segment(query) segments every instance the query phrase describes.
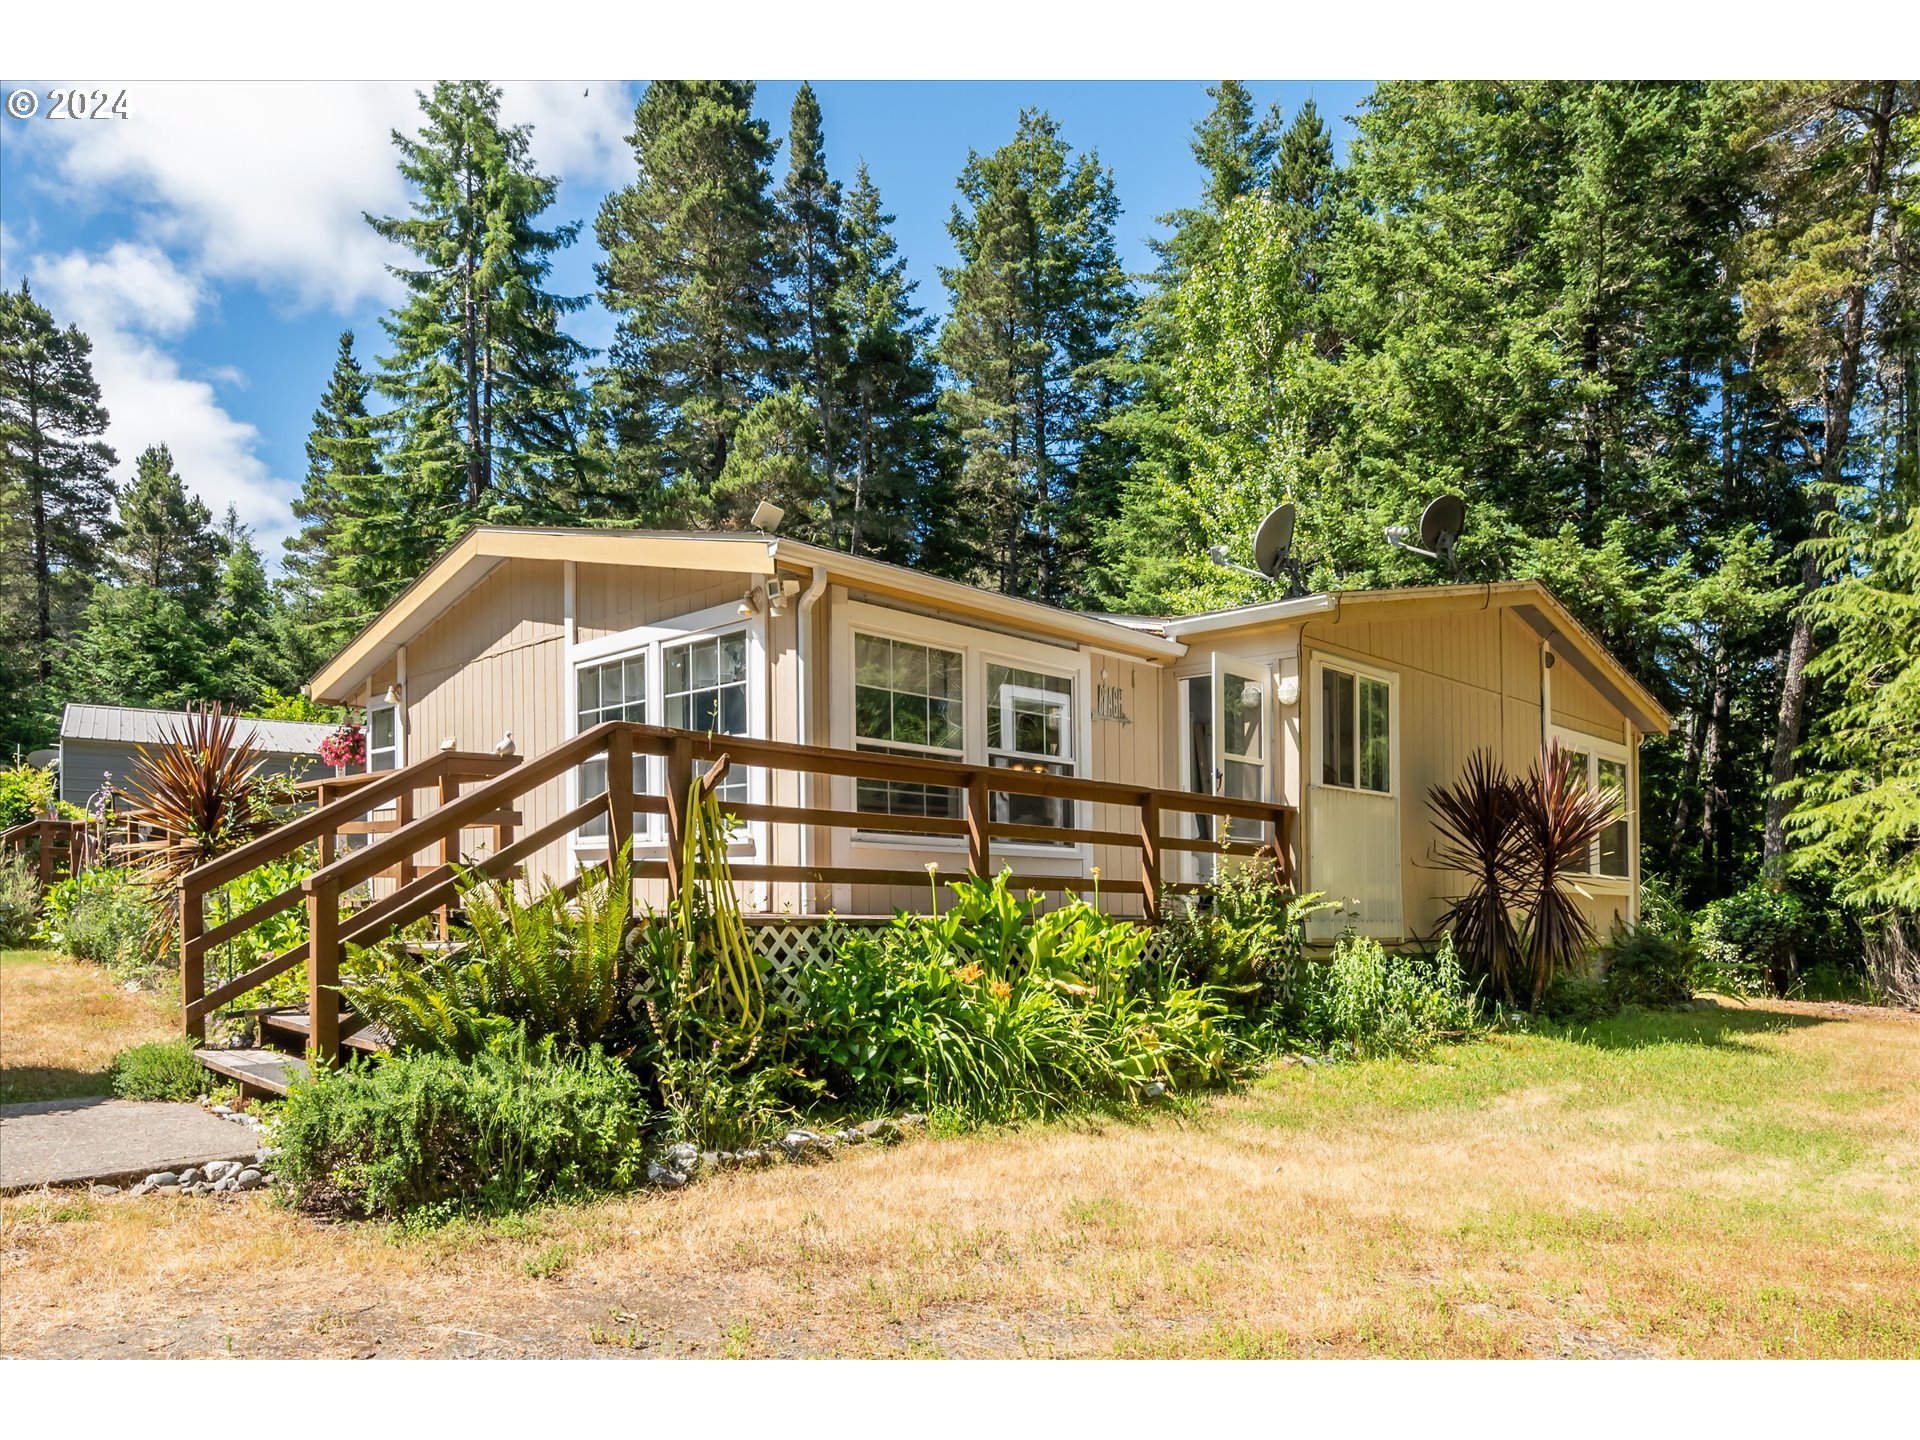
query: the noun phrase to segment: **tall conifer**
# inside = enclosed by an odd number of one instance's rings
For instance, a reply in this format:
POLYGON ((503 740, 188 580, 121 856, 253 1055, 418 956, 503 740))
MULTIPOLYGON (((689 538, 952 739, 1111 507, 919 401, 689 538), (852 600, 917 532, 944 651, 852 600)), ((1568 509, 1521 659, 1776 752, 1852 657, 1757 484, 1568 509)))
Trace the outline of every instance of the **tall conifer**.
POLYGON ((960 442, 962 503, 982 521, 985 546, 977 567, 981 579, 1007 592, 1056 602, 1085 595, 1092 528, 1114 507, 1124 463, 1103 428, 1128 396, 1126 384, 1113 367, 1131 301, 1112 232, 1120 210, 1110 174, 1092 153, 1074 158, 1051 117, 1023 110, 1014 139, 990 155, 971 154, 959 181, 962 199, 949 224, 961 263, 942 272, 952 301, 939 349, 956 385, 945 397, 960 442))
POLYGON ((608 259, 598 268, 603 301, 619 318, 617 336, 596 388, 596 410, 607 437, 610 484, 647 522, 677 524, 705 523, 741 416, 776 387, 787 341, 777 285, 776 210, 767 190, 776 146, 765 123, 752 118, 753 84, 729 80, 650 83, 637 105, 630 139, 639 172, 634 182, 606 199, 595 227, 608 259))

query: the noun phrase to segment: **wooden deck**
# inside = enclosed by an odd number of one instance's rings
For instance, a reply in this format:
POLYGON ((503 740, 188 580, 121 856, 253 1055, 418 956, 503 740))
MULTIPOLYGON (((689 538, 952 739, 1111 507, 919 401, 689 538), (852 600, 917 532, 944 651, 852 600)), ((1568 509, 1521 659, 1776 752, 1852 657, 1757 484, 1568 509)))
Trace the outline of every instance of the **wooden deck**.
MULTIPOLYGON (((370 1052, 386 1048, 338 1009, 340 966, 348 946, 380 945, 421 920, 444 942, 471 878, 510 880, 541 850, 598 823, 614 847, 624 845, 648 816, 664 847, 632 862, 632 877, 680 889, 688 799, 697 773, 713 784, 728 767, 763 772, 766 794, 783 775, 800 794, 822 793, 825 780, 848 779, 943 790, 955 797, 951 816, 896 816, 868 809, 732 801, 725 808, 737 821, 787 829, 803 842, 786 852, 829 854, 835 833, 892 832, 957 840, 948 865, 738 863, 731 867, 736 886, 796 886, 800 909, 813 910, 819 887, 897 887, 923 897, 933 892, 931 878, 988 877, 1007 867, 1017 889, 1129 898, 1149 925, 1160 920, 1163 894, 1207 889, 1168 873, 1170 855, 1269 856, 1289 881, 1294 859, 1294 810, 1288 805, 1011 768, 710 734, 610 720, 530 759, 445 751, 403 769, 321 781, 318 806, 260 839, 189 872, 178 888, 182 994, 186 1033, 204 1039, 207 1018, 285 971, 305 967, 306 1011, 263 1015, 262 1038, 333 1062, 345 1046, 370 1052), (307 939, 215 987, 206 986, 206 956, 216 947, 297 906, 306 909, 307 939), (321 867, 306 879, 234 916, 209 925, 205 901, 223 884, 312 845, 321 867), (600 762, 606 791, 531 829, 523 821, 524 798, 590 762, 600 762), (1002 862, 998 849, 1037 842, 1119 857, 1101 869, 1023 873, 1002 862), (1055 802, 1064 824, 1040 824, 1004 818, 1014 797, 1055 802), (651 794, 632 785, 637 757, 653 757, 665 783, 651 794), (1167 814, 1206 817, 1202 840, 1167 814), (358 897, 380 876, 393 887, 363 902, 358 897)), ((759 924, 794 924, 799 916, 780 913, 747 917, 759 924)), ((238 1052, 212 1051, 225 1064, 238 1052)))

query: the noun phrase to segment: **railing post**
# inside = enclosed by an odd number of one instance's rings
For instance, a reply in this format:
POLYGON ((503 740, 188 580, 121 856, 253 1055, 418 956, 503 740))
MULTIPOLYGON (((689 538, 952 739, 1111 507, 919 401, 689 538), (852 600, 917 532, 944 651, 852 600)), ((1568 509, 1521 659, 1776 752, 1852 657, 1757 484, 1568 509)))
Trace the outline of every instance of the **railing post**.
POLYGON ((1146 792, 1139 806, 1139 829, 1141 844, 1140 876, 1142 887, 1144 917, 1150 924, 1160 921, 1160 802, 1156 793, 1146 792))
MULTIPOLYGON (((460 780, 453 774, 443 771, 438 780, 438 806, 443 809, 460 796, 460 780)), ((443 866, 451 866, 457 857, 457 832, 452 832, 442 837, 439 846, 439 863, 443 866)), ((450 933, 449 907, 444 904, 437 910, 439 938, 444 942, 449 939, 450 933)))
POLYGON ((609 737, 607 749, 607 798, 609 814, 609 859, 616 855, 631 837, 634 816, 632 775, 633 769, 633 736, 623 728, 609 737))
POLYGON ((309 1049, 314 1064, 332 1064, 338 1055, 341 998, 338 992, 339 969, 338 912, 339 891, 337 882, 321 878, 308 881, 307 902, 309 933, 307 964, 307 993, 310 1028, 309 1049))
POLYGON ((37 829, 39 841, 39 880, 43 889, 52 885, 55 879, 54 864, 52 821, 40 820, 37 829))
MULTIPOLYGON (((692 741, 686 736, 674 736, 668 744, 665 769, 666 841, 666 858, 669 891, 677 896, 685 879, 682 873, 682 846, 688 820, 687 808, 693 777, 692 741)), ((611 761, 609 779, 611 786, 611 761)))
POLYGON ((181 957, 181 983, 184 1030, 187 1038, 204 1041, 206 1029, 204 1016, 189 1014, 189 1008, 201 999, 205 992, 205 963, 196 942, 204 930, 202 896, 190 877, 180 879, 177 887, 181 957))
POLYGON ((1275 849, 1283 881, 1290 887, 1294 885, 1294 867, 1291 832, 1294 813, 1289 807, 1276 808, 1274 821, 1275 849))
POLYGON ((990 822, 990 790, 985 770, 977 770, 969 776, 966 787, 966 821, 968 829, 968 866, 970 875, 977 879, 986 877, 990 870, 989 826, 990 822))

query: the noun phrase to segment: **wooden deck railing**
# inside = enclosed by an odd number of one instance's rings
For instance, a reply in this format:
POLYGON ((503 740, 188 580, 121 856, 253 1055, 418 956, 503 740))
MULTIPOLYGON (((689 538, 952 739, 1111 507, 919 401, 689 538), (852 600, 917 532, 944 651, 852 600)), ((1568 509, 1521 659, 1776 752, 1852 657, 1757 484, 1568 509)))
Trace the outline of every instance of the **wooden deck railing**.
POLYGON ((21 823, 0 832, 0 851, 11 849, 24 851, 31 846, 37 849, 38 879, 44 888, 59 879, 82 874, 100 864, 103 851, 103 836, 93 821, 43 817, 21 823))
MULTIPOLYGON (((208 928, 205 899, 229 882, 313 844, 322 867, 338 858, 342 840, 352 836, 379 837, 398 831, 414 818, 422 792, 431 792, 442 805, 458 797, 464 784, 496 778, 519 762, 483 754, 449 751, 397 770, 322 779, 300 787, 316 794, 316 806, 256 840, 192 870, 179 881, 177 893, 183 1012, 186 1034, 204 1038, 206 1017, 219 1007, 306 961, 309 947, 304 941, 209 990, 205 986, 206 959, 212 951, 305 901, 307 892, 297 883, 208 928)), ((491 827, 498 838, 519 821, 517 814, 485 814, 472 823, 491 827)), ((410 867, 396 865, 392 876, 402 884, 412 876, 410 867)), ((449 835, 447 855, 451 859, 454 836, 449 835)))
MULTIPOLYGON (((738 821, 824 832, 879 832, 904 837, 963 837, 968 875, 992 874, 996 844, 1043 842, 1111 847, 1138 856, 1132 876, 1104 875, 1097 884, 1103 894, 1138 896, 1145 919, 1156 921, 1163 888, 1194 890, 1198 883, 1168 884, 1164 870, 1169 852, 1244 856, 1271 849, 1289 875, 1293 812, 1290 806, 996 767, 691 732, 609 721, 462 794, 443 791, 437 808, 416 817, 410 813, 362 848, 332 854, 301 886, 308 913, 308 941, 208 993, 199 987, 198 961, 211 946, 291 903, 292 891, 183 942, 183 980, 191 1020, 306 959, 309 1052, 329 1062, 360 1021, 341 1012, 337 984, 346 944, 374 944, 419 919, 446 912, 459 893, 459 865, 490 878, 508 877, 537 852, 604 818, 609 846, 617 848, 633 837, 636 816, 662 817, 631 867, 635 881, 661 880, 678 887, 688 794, 698 767, 725 759, 735 771, 759 769, 772 776, 840 777, 952 790, 962 798, 958 817, 897 816, 856 809, 727 801, 723 808, 738 821), (503 822, 530 793, 597 759, 605 759, 607 790, 509 841, 503 822), (992 818, 996 794, 1117 808, 1133 818, 1125 827, 1036 825, 992 818), (1169 811, 1266 826, 1260 839, 1200 839, 1163 833, 1169 811), (632 760, 643 755, 662 761, 661 794, 635 793, 632 760), (394 889, 358 909, 342 910, 343 898, 381 874, 394 878, 394 889), (489 851, 465 861, 458 851, 460 833, 484 826, 496 827, 489 851)), ((731 866, 735 883, 928 887, 927 868, 774 863, 770 858, 731 866)), ((283 854, 331 829, 340 834, 340 806, 384 806, 416 785, 396 771, 386 783, 367 782, 286 829, 298 832, 275 852, 283 854)), ((267 859, 264 841, 195 872, 199 894, 267 859)), ((1085 892, 1096 883, 1075 864, 1073 873, 1015 873, 1020 888, 1085 892)), ((191 918, 183 895, 183 937, 191 918)), ((1078 853, 1062 848, 1061 859, 1077 862, 1078 853)))

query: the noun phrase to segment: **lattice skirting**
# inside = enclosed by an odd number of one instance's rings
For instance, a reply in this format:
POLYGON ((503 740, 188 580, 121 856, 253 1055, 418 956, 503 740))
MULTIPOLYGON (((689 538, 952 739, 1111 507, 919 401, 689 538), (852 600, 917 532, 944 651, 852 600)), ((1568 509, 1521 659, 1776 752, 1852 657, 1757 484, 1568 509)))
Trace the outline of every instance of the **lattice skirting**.
MULTIPOLYGON (((765 983, 770 998, 789 1007, 796 1006, 806 993, 808 970, 832 962, 828 922, 820 920, 749 924, 748 931, 752 945, 766 964, 765 983)), ((1168 938, 1165 929, 1155 929, 1144 954, 1149 961, 1157 959, 1168 938)), ((839 921, 839 929, 872 928, 888 922, 879 921, 839 921)))

